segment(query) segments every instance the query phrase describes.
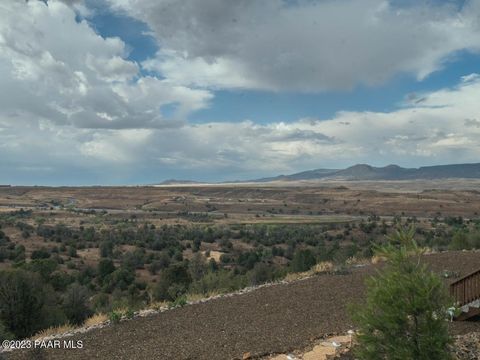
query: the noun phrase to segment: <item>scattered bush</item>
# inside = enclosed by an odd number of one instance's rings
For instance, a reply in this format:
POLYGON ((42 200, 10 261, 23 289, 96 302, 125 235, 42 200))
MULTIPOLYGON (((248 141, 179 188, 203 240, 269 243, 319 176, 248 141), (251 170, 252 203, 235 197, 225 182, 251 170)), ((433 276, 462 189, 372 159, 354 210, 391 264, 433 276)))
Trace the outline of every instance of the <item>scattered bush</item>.
POLYGON ((2 322, 0 322, 0 342, 4 341, 5 340, 12 340, 14 337, 14 335, 4 326, 2 322))
POLYGON ((249 275, 251 285, 259 285, 267 282, 272 280, 274 276, 273 277, 273 272, 271 267, 264 263, 257 263, 251 271, 249 275))
POLYGON ((291 267, 292 271, 297 272, 303 272, 308 270, 315 265, 316 262, 315 257, 312 251, 308 249, 304 249, 302 250, 297 250, 294 254, 294 256, 291 263, 291 267))
POLYGON ((187 299, 185 295, 184 295, 177 297, 169 306, 170 308, 181 307, 185 306, 187 303, 187 299))
POLYGON ((111 311, 108 315, 108 319, 109 319, 111 323, 116 324, 120 322, 121 318, 121 313, 120 313, 116 311, 111 311))
POLYGON ((31 335, 40 329, 51 325, 55 325, 57 313, 53 308, 54 306, 52 297, 53 291, 37 274, 24 271, 24 270, 17 269, 13 270, 0 271, 0 322, 2 322, 7 332, 11 333, 17 338, 23 338, 31 335))
POLYGON ((83 323, 86 318, 92 315, 92 312, 87 303, 88 301, 88 293, 87 288, 77 283, 73 283, 67 290, 63 298, 63 302, 62 306, 65 314, 70 322, 75 325, 79 325, 83 323))

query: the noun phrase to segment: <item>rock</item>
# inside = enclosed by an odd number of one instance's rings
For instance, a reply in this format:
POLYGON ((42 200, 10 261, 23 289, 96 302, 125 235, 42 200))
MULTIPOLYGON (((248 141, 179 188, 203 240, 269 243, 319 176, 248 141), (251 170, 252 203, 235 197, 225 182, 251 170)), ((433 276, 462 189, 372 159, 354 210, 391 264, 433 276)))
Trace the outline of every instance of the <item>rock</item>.
POLYGON ((464 335, 460 335, 455 337, 455 341, 451 348, 455 360, 475 360, 480 359, 480 332, 475 332, 464 335))
POLYGON ((251 353, 249 352, 247 352, 243 354, 242 359, 245 360, 250 359, 251 357, 251 353))

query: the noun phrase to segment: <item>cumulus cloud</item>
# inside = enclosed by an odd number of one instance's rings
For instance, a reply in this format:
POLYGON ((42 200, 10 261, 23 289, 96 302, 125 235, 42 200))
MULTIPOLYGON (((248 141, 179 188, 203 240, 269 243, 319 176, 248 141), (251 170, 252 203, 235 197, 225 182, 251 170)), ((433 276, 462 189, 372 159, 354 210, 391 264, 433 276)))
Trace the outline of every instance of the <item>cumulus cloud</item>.
POLYGON ((169 81, 183 85, 213 88, 241 88, 270 90, 313 91, 349 89, 359 84, 374 85, 381 84, 399 73, 409 73, 420 79, 441 68, 457 51, 464 50, 476 52, 480 51, 480 0, 467 0, 460 9, 449 2, 441 4, 433 2, 410 2, 408 6, 398 6, 398 2, 383 0, 304 0, 297 1, 275 0, 250 1, 198 0, 107 0, 113 8, 143 21, 150 26, 161 47, 156 57, 145 61, 144 66, 163 74, 169 81))
POLYGON ((207 106, 212 94, 205 90, 197 90, 176 84, 172 84, 154 77, 142 76, 139 65, 127 59, 125 45, 120 38, 103 38, 94 32, 86 21, 77 22, 74 7, 83 6, 79 1, 68 6, 59 1, 31 1, 27 2, 7 0, 0 4, 0 91, 0 117, 9 118, 13 117, 23 121, 49 121, 59 125, 71 125, 82 128, 156 128, 179 126, 190 112, 207 106), (169 104, 175 104, 178 111, 170 119, 162 116, 161 107, 169 104))
MULTIPOLYGON (((407 105, 392 112, 341 112, 331 119, 300 119, 291 123, 277 122, 262 125, 247 121, 236 123, 217 122, 159 129, 83 129, 55 125, 49 122, 36 124, 0 120, 0 168, 23 173, 34 167, 43 168, 45 173, 50 169, 68 169, 73 166, 71 159, 75 159, 76 171, 84 170, 89 182, 109 182, 128 181, 130 174, 140 174, 144 182, 152 182, 175 176, 215 180, 245 179, 322 167, 335 168, 367 162, 377 165, 396 163, 409 166, 414 165, 477 162, 480 154, 480 128, 474 120, 478 115, 480 92, 480 78, 472 76, 470 82, 460 81, 457 86, 421 94, 425 100, 418 104, 407 105)), ((35 179, 43 173, 38 171, 35 179)))
POLYGON ((475 127, 480 128, 480 121, 476 119, 465 119, 464 124, 468 127, 475 127))
POLYGON ((84 21, 79 22, 76 13, 86 5, 81 1, 28 1, 5 0, 0 3, 0 182, 26 183, 141 183, 158 181, 172 176, 216 180, 245 179, 322 167, 333 168, 364 162, 380 165, 391 163, 411 165, 478 161, 480 154, 480 123, 479 118, 480 78, 479 74, 465 74, 454 87, 407 95, 401 107, 391 112, 339 112, 330 119, 305 118, 294 121, 259 124, 249 121, 193 124, 188 122, 189 113, 207 107, 215 88, 240 88, 313 91, 349 88, 359 83, 378 84, 399 72, 409 72, 420 78, 439 68, 453 52, 463 49, 478 51, 480 1, 470 0, 459 10, 445 6, 416 5, 399 8, 381 0, 299 1, 287 3, 279 0, 237 1, 110 0, 113 6, 148 23, 161 45, 158 55, 142 64, 129 60, 125 45, 120 38, 102 38, 84 21), (146 76, 144 69, 160 71, 162 77, 146 76), (340 24, 332 19, 344 19, 340 24))

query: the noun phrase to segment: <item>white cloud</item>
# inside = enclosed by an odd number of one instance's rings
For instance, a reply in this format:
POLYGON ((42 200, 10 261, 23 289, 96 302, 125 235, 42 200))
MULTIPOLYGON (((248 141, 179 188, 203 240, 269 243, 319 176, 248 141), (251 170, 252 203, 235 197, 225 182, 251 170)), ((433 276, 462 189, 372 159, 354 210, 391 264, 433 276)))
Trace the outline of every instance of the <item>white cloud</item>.
POLYGON ((146 129, 136 130, 138 129, 126 129, 112 132, 94 133, 90 140, 80 144, 78 148, 81 154, 88 158, 96 160, 104 161, 108 163, 120 163, 122 164, 134 162, 138 160, 134 155, 139 147, 143 147, 146 142, 148 142, 152 134, 152 130, 146 129))
POLYGON ((126 59, 125 44, 118 38, 103 38, 95 33, 86 21, 79 22, 75 20, 75 8, 83 6, 81 2, 76 2, 70 7, 59 1, 49 1, 47 6, 43 1, 25 1, 5 0, 0 3, 0 90, 0 117, 9 117, 13 115, 21 121, 32 121, 47 120, 57 124, 86 128, 159 128, 181 125, 190 112, 207 106, 212 96, 208 91, 192 89, 152 77, 142 77, 138 63, 126 59), (178 112, 171 118, 163 118, 160 107, 169 104, 177 104, 178 112))
POLYGON ((175 174, 185 174, 192 178, 228 179, 249 178, 285 173, 321 167, 332 168, 367 162, 377 165, 396 163, 408 166, 415 165, 477 162, 480 157, 480 132, 479 119, 480 78, 472 75, 469 82, 460 81, 456 87, 422 94, 424 101, 389 112, 340 112, 334 118, 326 120, 300 119, 291 123, 277 122, 261 125, 248 121, 237 123, 227 123, 185 124, 181 127, 143 130, 80 129, 69 126, 58 126, 50 122, 34 125, 30 122, 13 122, 0 118, 0 165, 7 175, 9 169, 25 169, 37 167, 64 172, 72 166, 95 174, 90 177, 109 182, 120 182, 133 174, 148 176, 150 182, 171 177, 175 174))
POLYGON ((440 5, 429 2, 412 2, 410 6, 397 7, 385 0, 300 0, 294 5, 283 0, 264 0, 260 1, 188 0, 179 2, 175 0, 108 0, 113 7, 145 22, 151 27, 161 47, 156 57, 145 62, 144 66, 158 71, 173 83, 211 88, 241 88, 296 91, 316 91, 351 88, 359 84, 374 85, 381 84, 399 73, 409 73, 421 79, 440 68, 460 50, 479 52, 480 48, 480 0, 467 0, 460 11, 449 3, 440 5))
MULTIPOLYGON (((256 124, 252 122, 191 124, 186 121, 190 113, 208 106, 212 93, 198 88, 244 88, 311 91, 352 87, 358 83, 377 84, 401 70, 422 77, 438 68, 446 56, 460 49, 478 50, 480 1, 469 1, 459 14, 447 7, 433 8, 395 9, 378 0, 300 1, 301 7, 290 7, 277 0, 228 2, 217 0, 173 2, 169 0, 143 1, 124 0, 115 4, 149 23, 163 46, 157 58, 145 62, 144 66, 158 70, 167 77, 160 79, 142 74, 140 65, 127 59, 124 42, 117 38, 102 38, 85 22, 76 23, 74 9, 58 1, 49 1, 48 7, 41 1, 0 1, 0 178, 0 182, 47 183, 110 183, 155 181, 174 176, 197 178, 226 179, 249 178, 321 167, 342 167, 357 163, 416 165, 439 163, 476 162, 480 157, 480 119, 479 115, 480 75, 466 74, 455 87, 410 96, 400 109, 389 112, 340 112, 330 119, 301 119, 287 123, 256 124), (161 112, 165 104, 176 110, 167 119, 161 112), (341 25, 332 20, 345 19, 341 25)), ((83 6, 79 0, 73 7, 83 6)))

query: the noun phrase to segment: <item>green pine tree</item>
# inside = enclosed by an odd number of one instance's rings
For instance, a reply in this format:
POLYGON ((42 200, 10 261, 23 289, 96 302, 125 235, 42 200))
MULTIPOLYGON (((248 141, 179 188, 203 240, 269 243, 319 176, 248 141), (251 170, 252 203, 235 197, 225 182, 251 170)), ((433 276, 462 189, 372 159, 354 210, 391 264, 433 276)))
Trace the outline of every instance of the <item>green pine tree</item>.
POLYGON ((386 264, 376 275, 367 281, 367 294, 365 303, 352 308, 352 317, 358 329, 358 345, 355 350, 358 357, 363 360, 377 359, 400 360, 408 359, 423 360, 430 360, 451 359, 447 346, 451 340, 449 335, 445 318, 446 310, 451 303, 442 280, 435 274, 428 269, 421 259, 422 252, 414 240, 414 229, 410 228, 396 233, 390 240, 389 244, 376 250, 377 254, 386 258, 386 264))

